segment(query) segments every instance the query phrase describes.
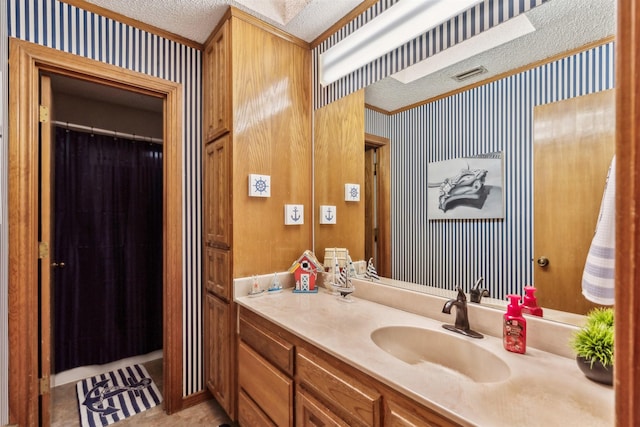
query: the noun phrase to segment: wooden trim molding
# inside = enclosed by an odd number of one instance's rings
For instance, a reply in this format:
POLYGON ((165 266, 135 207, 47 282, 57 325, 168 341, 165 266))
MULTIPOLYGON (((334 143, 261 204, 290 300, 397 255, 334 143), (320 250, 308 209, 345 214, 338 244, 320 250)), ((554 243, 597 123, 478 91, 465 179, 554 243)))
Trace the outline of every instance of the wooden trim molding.
POLYGON ((149 94, 164 99, 164 195, 163 208, 164 260, 163 264, 164 312, 164 406, 169 414, 182 408, 182 261, 182 186, 181 136, 182 132, 182 86, 178 84, 20 40, 9 38, 9 218, 9 284, 8 293, 9 315, 9 414, 11 423, 26 426, 38 426, 38 289, 38 171, 38 107, 39 75, 41 71, 68 75, 76 78, 149 94))
POLYGON ((326 30, 322 34, 312 41, 310 45, 311 49, 313 49, 319 45, 345 25, 354 19, 368 9, 377 3, 380 0, 363 0, 362 3, 357 6, 341 19, 326 30))
POLYGON ((377 148, 378 156, 377 162, 378 166, 377 172, 379 189, 378 190, 377 208, 378 216, 378 264, 376 267, 378 274, 385 277, 392 277, 391 256, 391 222, 390 195, 391 169, 390 164, 391 150, 390 139, 369 133, 365 133, 365 146, 373 146, 377 148))
POLYGON ((637 315, 640 311, 640 290, 637 286, 640 281, 640 194, 640 114, 640 86, 637 77, 640 72, 640 9, 635 0, 618 0, 617 11, 618 17, 616 51, 616 159, 616 181, 622 185, 616 185, 616 215, 615 318, 614 380, 615 390, 616 426, 640 426, 640 369, 637 369, 640 352, 640 330, 637 315))
POLYGON ((276 36, 310 51, 310 44, 307 42, 280 29, 257 18, 250 14, 230 5, 229 12, 230 15, 253 25, 263 30, 276 36))
POLYGON ((202 43, 197 42, 190 39, 137 20, 113 11, 88 2, 85 0, 59 0, 62 2, 105 17, 137 28, 159 36, 202 51, 204 47, 202 43))

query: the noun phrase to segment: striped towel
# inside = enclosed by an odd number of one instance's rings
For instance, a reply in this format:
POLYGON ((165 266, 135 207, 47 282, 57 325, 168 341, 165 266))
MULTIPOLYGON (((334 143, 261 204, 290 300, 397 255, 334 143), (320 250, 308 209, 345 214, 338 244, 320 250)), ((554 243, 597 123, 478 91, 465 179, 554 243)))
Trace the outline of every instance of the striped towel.
POLYGON ((610 166, 595 233, 587 257, 582 280, 582 294, 589 300, 600 305, 614 305, 614 291, 615 279, 614 275, 615 259, 615 155, 610 166))
POLYGON ((80 418, 82 427, 103 427, 155 406, 162 402, 162 397, 156 385, 142 365, 134 365, 129 367, 112 371, 82 380, 76 385, 79 406, 80 418))

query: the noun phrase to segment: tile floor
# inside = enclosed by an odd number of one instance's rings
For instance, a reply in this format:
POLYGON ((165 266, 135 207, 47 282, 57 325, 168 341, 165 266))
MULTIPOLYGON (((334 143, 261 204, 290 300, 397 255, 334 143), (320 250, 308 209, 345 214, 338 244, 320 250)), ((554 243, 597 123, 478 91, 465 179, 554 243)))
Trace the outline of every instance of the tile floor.
MULTIPOLYGON (((212 399, 174 414, 170 416, 166 414, 160 405, 113 424, 118 427, 135 426, 174 426, 178 427, 185 426, 220 426, 224 424, 233 425, 216 401, 212 399)), ((80 427, 76 390, 76 382, 66 384, 56 387, 52 390, 52 412, 51 427, 80 427)), ((158 386, 161 392, 163 384, 162 377, 162 358, 144 364, 148 372, 158 386)))

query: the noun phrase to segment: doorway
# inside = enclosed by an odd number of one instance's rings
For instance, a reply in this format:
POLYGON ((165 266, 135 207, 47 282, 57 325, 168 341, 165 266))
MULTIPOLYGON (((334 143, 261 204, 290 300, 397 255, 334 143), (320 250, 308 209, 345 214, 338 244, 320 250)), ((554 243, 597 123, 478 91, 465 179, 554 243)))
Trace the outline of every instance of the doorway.
POLYGON ((179 84, 129 71, 120 68, 16 39, 10 39, 10 58, 9 161, 12 166, 9 172, 10 191, 9 198, 12 208, 9 212, 9 263, 11 270, 9 285, 9 339, 12 344, 9 350, 9 362, 12 368, 9 374, 11 421, 22 426, 48 425, 44 409, 48 408, 50 384, 43 375, 39 342, 40 323, 39 312, 39 286, 41 274, 52 261, 39 238, 38 198, 40 181, 38 165, 41 154, 39 150, 39 77, 41 73, 61 74, 80 80, 98 82, 105 85, 162 99, 164 148, 163 165, 163 261, 162 266, 163 310, 164 408, 168 414, 182 409, 182 300, 181 141, 181 88, 179 84))
POLYGON ((51 306, 41 309, 51 320, 51 327, 41 326, 41 333, 51 332, 47 340, 40 340, 41 346, 51 340, 50 349, 40 349, 41 356, 50 353, 51 367, 51 420, 53 424, 67 423, 77 410, 75 383, 83 379, 136 364, 144 364, 157 386, 162 389, 162 308, 162 99, 53 74, 40 76, 41 109, 46 107, 48 120, 41 119, 41 200, 40 207, 41 241, 49 242, 50 280, 41 272, 41 295, 51 295, 51 301, 40 301, 51 306))
POLYGON ((365 261, 372 259, 378 275, 385 277, 392 277, 391 265, 390 228, 390 150, 389 139, 371 134, 365 134, 365 249, 365 261))

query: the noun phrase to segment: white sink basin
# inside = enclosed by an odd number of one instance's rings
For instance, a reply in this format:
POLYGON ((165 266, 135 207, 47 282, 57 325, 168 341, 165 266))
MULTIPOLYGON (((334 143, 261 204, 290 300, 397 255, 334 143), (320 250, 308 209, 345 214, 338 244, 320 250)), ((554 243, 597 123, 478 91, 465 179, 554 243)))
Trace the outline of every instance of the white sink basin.
POLYGON ((505 381, 510 375, 510 370, 507 364, 493 353, 479 346, 469 338, 442 331, 405 326, 391 326, 377 329, 371 333, 371 339, 380 348, 403 362, 425 369, 447 368, 465 376, 478 383, 487 383, 505 381))

